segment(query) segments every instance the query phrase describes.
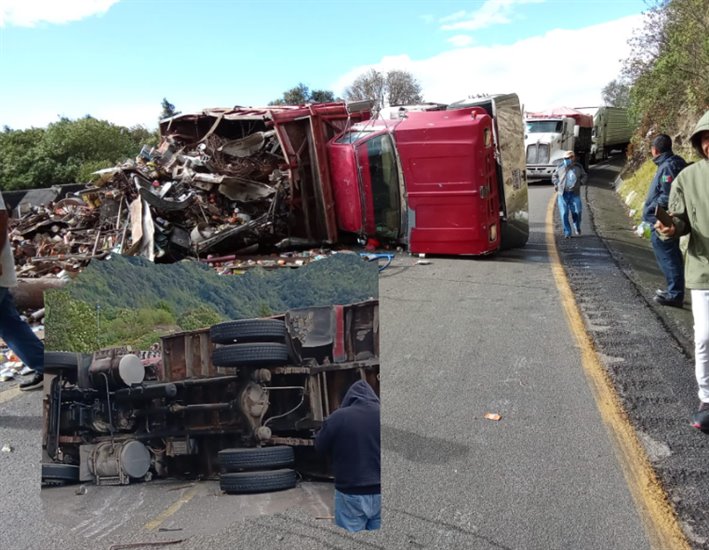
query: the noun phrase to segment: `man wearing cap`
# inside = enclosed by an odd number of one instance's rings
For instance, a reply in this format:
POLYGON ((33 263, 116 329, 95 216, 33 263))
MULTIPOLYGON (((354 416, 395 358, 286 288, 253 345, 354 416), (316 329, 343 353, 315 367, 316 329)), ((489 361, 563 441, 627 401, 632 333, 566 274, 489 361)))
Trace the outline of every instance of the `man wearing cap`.
POLYGON ((35 371, 33 377, 29 380, 20 384, 20 389, 24 391, 42 388, 43 382, 44 352, 44 346, 31 329, 18 313, 9 289, 17 284, 14 261, 8 234, 8 224, 9 218, 1 192, 0 194, 0 336, 11 350, 17 355, 24 364, 35 371))
MULTIPOLYGON (((643 220, 653 227, 657 220, 655 216, 655 209, 659 206, 667 211, 672 182, 686 165, 684 158, 673 153, 671 138, 665 134, 659 134, 652 140, 651 151, 653 161, 657 166, 656 173, 649 187, 643 211, 643 220)), ((657 290, 653 300, 661 305, 683 308, 684 294, 684 262, 678 239, 663 240, 658 236, 657 231, 653 229, 651 235, 651 242, 657 262, 665 278, 667 285, 665 290, 657 290)))
POLYGON ((669 198, 669 208, 673 223, 668 227, 657 221, 654 227, 663 238, 676 238, 689 234, 686 262, 685 279, 687 288, 691 289, 692 310, 694 323, 695 357, 695 375, 698 386, 699 410, 692 416, 692 425, 704 431, 709 431, 709 110, 700 119, 691 137, 691 143, 701 159, 683 170, 672 185, 669 198))
POLYGON ((557 193, 557 202, 562 224, 564 238, 570 238, 572 231, 572 227, 569 222, 569 213, 571 213, 574 234, 581 235, 581 220, 582 206, 580 194, 580 187, 586 183, 587 175, 582 166, 575 161, 575 155, 573 151, 565 151, 562 162, 557 167, 552 176, 552 182, 557 193))

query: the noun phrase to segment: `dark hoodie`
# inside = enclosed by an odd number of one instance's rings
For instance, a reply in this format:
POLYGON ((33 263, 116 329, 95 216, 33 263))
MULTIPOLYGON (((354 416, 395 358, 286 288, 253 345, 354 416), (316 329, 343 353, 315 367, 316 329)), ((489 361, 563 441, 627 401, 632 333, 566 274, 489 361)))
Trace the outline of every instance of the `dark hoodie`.
POLYGON ((653 225, 657 220, 655 216, 655 207, 660 206, 664 209, 668 209, 669 197, 672 183, 678 175, 686 166, 686 161, 681 157, 674 154, 671 150, 660 154, 652 160, 658 168, 650 185, 648 191, 644 205, 643 220, 653 225))
POLYGON ((330 455, 334 473, 336 489, 343 493, 352 494, 380 494, 380 402, 375 392, 365 381, 359 380, 352 385, 346 393, 341 406, 324 420, 321 430, 316 434, 315 445, 317 452, 330 455))

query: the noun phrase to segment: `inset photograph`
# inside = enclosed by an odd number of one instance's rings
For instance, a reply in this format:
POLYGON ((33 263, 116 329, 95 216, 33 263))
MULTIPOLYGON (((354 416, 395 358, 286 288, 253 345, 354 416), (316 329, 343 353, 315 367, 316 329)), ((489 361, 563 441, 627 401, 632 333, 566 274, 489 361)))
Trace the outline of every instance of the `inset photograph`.
POLYGON ((353 531, 380 527, 379 321, 377 265, 353 253, 338 253, 296 269, 253 270, 238 276, 219 275, 213 268, 190 260, 166 266, 136 257, 113 256, 90 264, 70 285, 45 292, 46 317, 42 452, 42 499, 47 519, 81 536, 107 542, 134 543, 161 531, 179 531, 179 537, 214 532, 246 518, 290 510, 353 531))

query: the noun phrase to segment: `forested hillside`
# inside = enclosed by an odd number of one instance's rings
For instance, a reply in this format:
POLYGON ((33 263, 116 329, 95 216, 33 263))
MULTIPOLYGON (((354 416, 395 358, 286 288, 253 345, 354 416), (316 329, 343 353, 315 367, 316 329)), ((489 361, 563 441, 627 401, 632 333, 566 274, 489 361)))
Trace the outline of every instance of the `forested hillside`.
POLYGON ((298 269, 254 270, 239 276, 222 276, 205 266, 192 261, 184 261, 173 265, 153 264, 141 258, 116 256, 107 261, 92 262, 78 278, 64 289, 47 292, 45 296, 46 314, 46 346, 53 350, 91 351, 99 347, 127 343, 140 347, 147 347, 163 333, 176 330, 190 330, 207 326, 223 320, 267 316, 293 308, 362 301, 379 295, 377 267, 352 254, 339 254, 298 269))
POLYGON ((629 88, 629 108, 638 128, 635 137, 635 155, 647 158, 648 144, 652 135, 663 132, 673 137, 679 150, 689 155, 688 137, 697 120, 709 107, 709 0, 654 0, 645 14, 643 27, 638 29, 631 41, 632 53, 624 62, 619 81, 629 88))
POLYGON ((628 205, 635 224, 640 222, 643 202, 656 168, 649 154, 650 142, 658 133, 665 133, 673 137, 674 151, 690 161, 697 160, 696 154, 691 147, 689 137, 698 120, 709 108, 709 0, 661 0, 653 2, 645 13, 643 26, 638 29, 630 42, 632 53, 623 63, 623 69, 619 78, 608 85, 604 91, 613 91, 621 106, 627 106, 636 124, 636 130, 627 165, 623 173, 623 181, 618 191, 628 205))

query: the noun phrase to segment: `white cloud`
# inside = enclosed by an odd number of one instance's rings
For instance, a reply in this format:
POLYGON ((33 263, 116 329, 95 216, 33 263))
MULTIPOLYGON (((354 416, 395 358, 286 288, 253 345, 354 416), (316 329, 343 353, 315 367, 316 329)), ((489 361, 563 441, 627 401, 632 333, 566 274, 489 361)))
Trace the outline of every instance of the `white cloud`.
POLYGON ((471 12, 460 11, 440 19, 442 30, 476 30, 498 24, 505 24, 510 23, 515 8, 519 5, 534 3, 540 3, 545 0, 486 0, 479 9, 471 12))
MULTIPOLYGON (((406 55, 385 57, 374 68, 381 71, 400 69, 412 72, 421 84, 426 101, 450 102, 466 98, 469 94, 488 93, 517 93, 528 110, 538 110, 563 105, 571 107, 601 104, 601 88, 618 76, 621 61, 629 52, 627 41, 633 30, 641 25, 642 15, 636 15, 576 30, 559 29, 509 45, 488 47, 480 46, 454 49, 427 59, 413 60, 406 55)), ((370 66, 363 66, 352 69, 330 87, 339 94, 370 66)))
POLYGON ((473 41, 472 37, 468 35, 457 35, 450 37, 447 41, 457 47, 463 47, 471 45, 473 41))
POLYGON ((120 0, 0 0, 0 28, 8 26, 33 27, 40 23, 62 24, 83 19, 91 16, 104 14, 120 0))

